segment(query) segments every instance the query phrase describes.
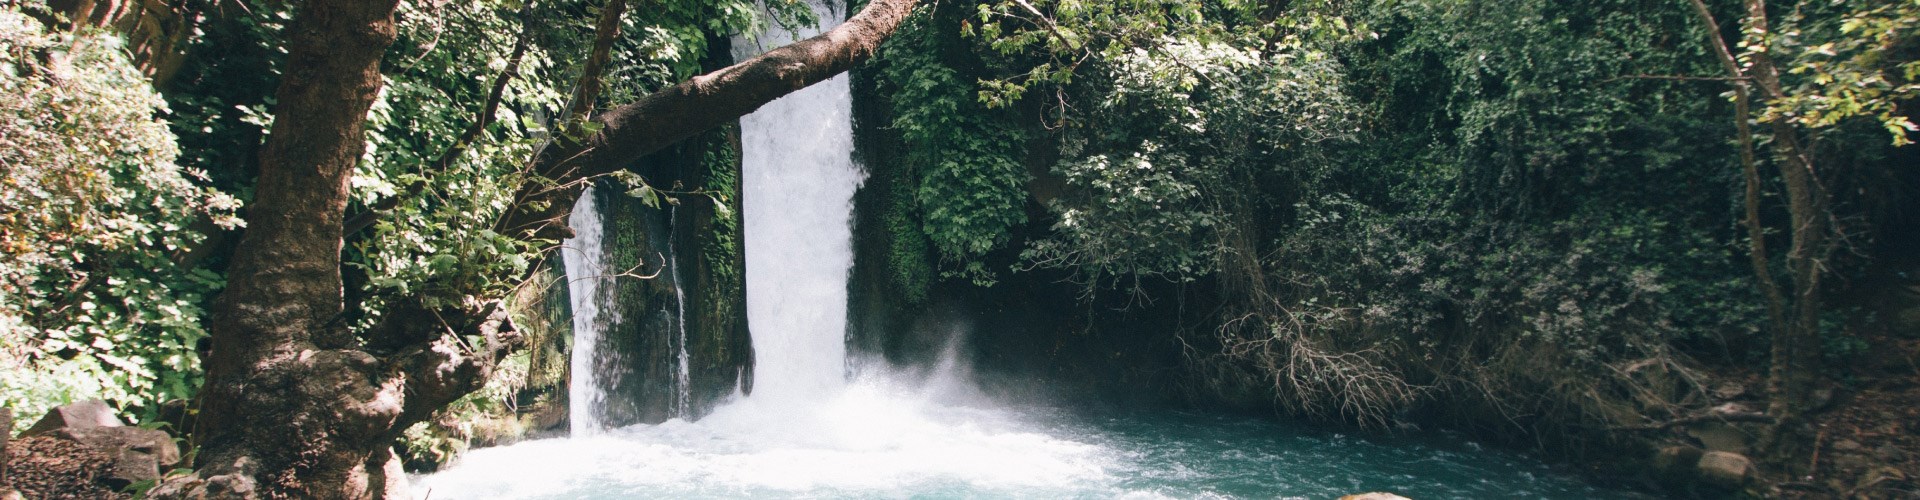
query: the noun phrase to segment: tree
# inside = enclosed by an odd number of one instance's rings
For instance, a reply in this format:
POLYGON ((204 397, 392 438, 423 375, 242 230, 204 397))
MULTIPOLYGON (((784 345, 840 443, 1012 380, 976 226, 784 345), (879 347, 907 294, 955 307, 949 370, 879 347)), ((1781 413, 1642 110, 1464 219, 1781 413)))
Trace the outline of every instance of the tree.
MULTIPOLYGON (((345 307, 341 257, 350 172, 365 150, 363 123, 381 87, 380 61, 395 38, 394 13, 400 0, 313 0, 301 6, 288 33, 286 71, 276 95, 275 121, 259 158, 260 173, 247 228, 229 270, 227 290, 215 304, 210 325, 212 344, 194 437, 200 446, 195 474, 173 480, 152 492, 156 498, 260 497, 385 498, 400 481, 398 464, 388 447, 407 426, 482 385, 495 360, 521 346, 499 297, 471 296, 452 302, 414 297, 392 303, 374 325, 358 331, 340 319, 345 307)), ((593 118, 582 140, 557 140, 534 159, 530 171, 543 181, 526 183, 496 227, 503 234, 525 239, 557 239, 567 235, 564 218, 585 185, 581 180, 617 171, 644 155, 748 113, 767 102, 848 69, 868 58, 917 3, 913 0, 874 0, 846 23, 830 31, 657 92, 593 118)))
POLYGON ((1748 50, 1737 55, 1722 36, 1720 26, 1703 0, 1690 0, 1696 14, 1707 29, 1714 54, 1732 79, 1740 155, 1745 185, 1743 222, 1749 233, 1749 258, 1757 283, 1765 299, 1771 338, 1767 412, 1782 429, 1797 421, 1803 411, 1818 373, 1823 266, 1835 247, 1829 222, 1833 216, 1825 190, 1816 175, 1813 155, 1804 145, 1801 130, 1783 116, 1754 116, 1755 88, 1762 106, 1790 98, 1780 79, 1782 72, 1767 49, 1770 30, 1765 1, 1745 0, 1740 30, 1750 38, 1740 45, 1748 50), (1771 269, 1760 212, 1761 183, 1752 121, 1769 126, 1776 161, 1788 203, 1790 246, 1787 258, 1788 288, 1783 288, 1771 269))

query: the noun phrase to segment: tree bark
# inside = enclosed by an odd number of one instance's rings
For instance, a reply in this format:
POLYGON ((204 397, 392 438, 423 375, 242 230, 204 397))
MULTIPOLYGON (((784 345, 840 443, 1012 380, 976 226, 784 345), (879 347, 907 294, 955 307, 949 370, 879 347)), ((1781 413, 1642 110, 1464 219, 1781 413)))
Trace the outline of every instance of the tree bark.
MULTIPOLYGON (((245 233, 229 270, 228 287, 215 304, 209 326, 213 339, 194 437, 199 448, 196 473, 168 481, 151 492, 153 498, 384 498, 406 492, 390 488, 399 481, 391 446, 403 429, 483 384, 495 361, 521 346, 498 297, 473 297, 454 307, 429 308, 420 300, 395 300, 377 324, 357 334, 340 320, 344 307, 340 252, 350 173, 365 150, 363 123, 381 85, 380 59, 396 37, 393 15, 399 0, 310 0, 301 6, 289 31, 287 72, 277 92, 276 118, 260 158, 260 174, 245 233), (463 336, 483 336, 481 346, 468 345, 463 336)), ((912 8, 917 0, 873 0, 862 13, 834 30, 666 89, 595 118, 602 129, 578 144, 550 147, 535 161, 533 170, 556 184, 529 183, 517 197, 523 202, 499 223, 525 237, 553 237, 567 233, 561 224, 587 178, 620 169, 640 157, 745 114, 774 99, 847 70, 870 56, 912 8)))
POLYGON ((1746 179, 1745 220, 1749 233, 1749 258, 1767 307, 1771 338, 1769 375, 1767 383, 1769 398, 1768 414, 1776 418, 1777 428, 1795 425, 1804 409, 1819 371, 1822 263, 1832 251, 1830 208, 1816 172, 1813 158, 1801 141, 1799 129, 1780 117, 1766 120, 1770 128, 1777 167, 1786 190, 1791 244, 1786 258, 1791 287, 1791 301, 1771 271, 1759 214, 1760 183, 1753 146, 1752 116, 1753 92, 1757 87, 1761 104, 1785 97, 1778 70, 1764 43, 1770 29, 1764 0, 1743 0, 1742 32, 1757 38, 1748 42, 1759 48, 1746 53, 1748 63, 1744 67, 1729 47, 1704 0, 1690 0, 1693 8, 1706 26, 1715 55, 1734 80, 1736 109, 1743 173, 1746 179))

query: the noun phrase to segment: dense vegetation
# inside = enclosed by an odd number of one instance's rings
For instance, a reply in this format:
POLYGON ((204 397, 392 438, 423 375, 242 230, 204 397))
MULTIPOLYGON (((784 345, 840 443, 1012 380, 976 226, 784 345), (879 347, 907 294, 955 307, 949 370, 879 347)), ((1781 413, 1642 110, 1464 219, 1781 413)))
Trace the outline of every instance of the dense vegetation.
POLYGON ((1069 272, 1089 296, 1141 309, 1168 297, 1183 308, 1184 385, 1200 400, 1374 425, 1433 419, 1554 446, 1592 442, 1593 430, 1655 426, 1704 416, 1715 383, 1765 375, 1773 420, 1789 428, 1820 380, 1843 379, 1888 319, 1862 298, 1912 262, 1913 122, 1916 5, 1909 2, 1774 2, 1763 19, 1738 2, 1462 2, 1428 1, 1161 4, 1063 1, 942 4, 892 40, 878 73, 904 163, 890 180, 887 224, 893 285, 923 298, 931 276, 975 278, 1055 269, 1069 272))
MULTIPOLYGON (((866 187, 885 196, 886 278, 907 303, 925 303, 935 287, 993 287, 1025 272, 1069 275, 1082 298, 1147 309, 1178 293, 1186 330, 1141 334, 1181 351, 1179 383, 1190 400, 1376 426, 1422 418, 1561 444, 1591 440, 1596 430, 1653 425, 1702 415, 1715 380, 1767 376, 1770 418, 1792 442, 1813 387, 1848 381, 1868 331, 1887 328, 1866 298, 1920 255, 1913 103, 1920 92, 1920 1, 1759 1, 1131 0, 968 0, 922 4, 868 65, 899 161, 866 187)), ((193 28, 155 37, 156 23, 70 20, 37 1, 0 6, 0 370, 0 405, 28 415, 71 400, 103 398, 143 421, 199 390, 202 341, 256 185, 296 8, 285 1, 187 1, 156 15, 193 28), (146 46, 120 40, 175 40, 178 67, 146 46)), ((674 1, 627 9, 627 1, 404 2, 378 71, 384 84, 365 120, 367 151, 353 167, 344 227, 345 328, 361 336, 404 307, 457 308, 501 299, 534 338, 437 429, 413 428, 413 452, 438 458, 457 446, 444 429, 510 410, 522 385, 565 379, 551 359, 566 348, 541 306, 551 234, 514 232, 495 223, 528 203, 523 194, 605 181, 654 206, 702 196, 725 208, 737 194, 729 171, 701 191, 656 184, 631 172, 565 183, 529 169, 546 146, 579 144, 600 131, 593 110, 635 100, 706 70, 727 37, 814 21, 802 2, 674 1)), ((706 251, 738 251, 724 240, 706 251)))

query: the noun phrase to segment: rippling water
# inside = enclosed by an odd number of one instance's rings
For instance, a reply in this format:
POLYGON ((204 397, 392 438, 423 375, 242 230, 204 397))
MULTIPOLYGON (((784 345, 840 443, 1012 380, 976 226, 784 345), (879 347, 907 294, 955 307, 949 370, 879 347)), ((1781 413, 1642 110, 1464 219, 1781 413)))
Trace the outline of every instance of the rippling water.
POLYGON ((632 426, 578 439, 549 439, 474 451, 444 472, 415 478, 415 494, 433 499, 711 498, 730 497, 781 498, 1114 498, 1273 497, 1326 498, 1367 491, 1389 491, 1415 498, 1625 498, 1623 493, 1599 489, 1520 457, 1444 438, 1365 438, 1293 427, 1271 421, 1173 412, 1153 412, 1091 417, 1043 407, 999 407, 977 397, 952 397, 952 391, 926 391, 928 386, 869 379, 851 384, 841 395, 801 407, 771 406, 744 398, 699 421, 632 426))

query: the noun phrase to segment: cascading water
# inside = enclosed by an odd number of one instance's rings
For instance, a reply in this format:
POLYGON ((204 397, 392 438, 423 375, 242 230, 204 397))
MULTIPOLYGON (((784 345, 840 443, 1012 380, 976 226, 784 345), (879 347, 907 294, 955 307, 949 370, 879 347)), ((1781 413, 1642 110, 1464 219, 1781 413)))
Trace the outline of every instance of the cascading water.
MULTIPOLYGON (((672 415, 675 418, 692 418, 691 407, 691 377, 690 366, 691 362, 688 346, 686 303, 685 288, 681 279, 679 254, 677 250, 677 231, 669 231, 668 246, 668 255, 672 284, 676 301, 676 312, 674 321, 677 335, 674 343, 677 349, 675 379, 674 383, 676 389, 672 415)), ((679 224, 677 205, 670 205, 668 219, 670 227, 679 224)))
MULTIPOLYGON (((818 401, 835 393, 846 382, 846 281, 853 262, 851 223, 852 197, 865 175, 852 161, 851 95, 844 73, 768 104, 741 120, 748 316, 754 352, 779 354, 756 357, 753 399, 789 403, 818 401)), ((825 23, 838 18, 829 10, 816 7, 825 23)), ((757 44, 741 43, 743 49, 757 44)))
MULTIPOLYGON (((931 372, 907 373, 867 366, 850 382, 845 340, 846 280, 852 261, 850 201, 863 176, 852 162, 848 82, 843 75, 775 101, 742 120, 748 312, 755 356, 753 394, 724 403, 697 423, 678 418, 656 425, 635 425, 598 433, 586 407, 602 396, 579 383, 592 372, 575 356, 574 436, 472 451, 448 470, 415 480, 416 495, 440 499, 515 498, 753 497, 1330 497, 1382 489, 1418 497, 1535 497, 1590 498, 1613 496, 1530 464, 1453 440, 1363 439, 1286 427, 1274 422, 1161 412, 1088 420, 1045 408, 1006 408, 978 395, 954 349, 931 372)), ((576 258, 566 260, 569 276, 596 276, 598 223, 589 195, 574 210, 576 258)), ((577 349, 589 346, 598 316, 596 279, 573 279, 577 349)), ((679 339, 682 374, 672 383, 685 384, 684 313, 679 339)), ((839 18, 816 4, 823 20, 839 18)), ((769 46, 791 40, 781 34, 769 46)))
POLYGON ((611 318, 603 318, 603 314, 612 314, 601 308, 603 282, 610 279, 610 274, 603 271, 605 259, 602 243, 602 223, 593 190, 590 186, 582 194, 569 216, 568 224, 576 234, 563 243, 562 261, 566 271, 574 337, 573 352, 570 359, 569 407, 571 432, 575 435, 588 435, 604 428, 597 416, 605 397, 593 365, 598 349, 600 334, 611 318))

